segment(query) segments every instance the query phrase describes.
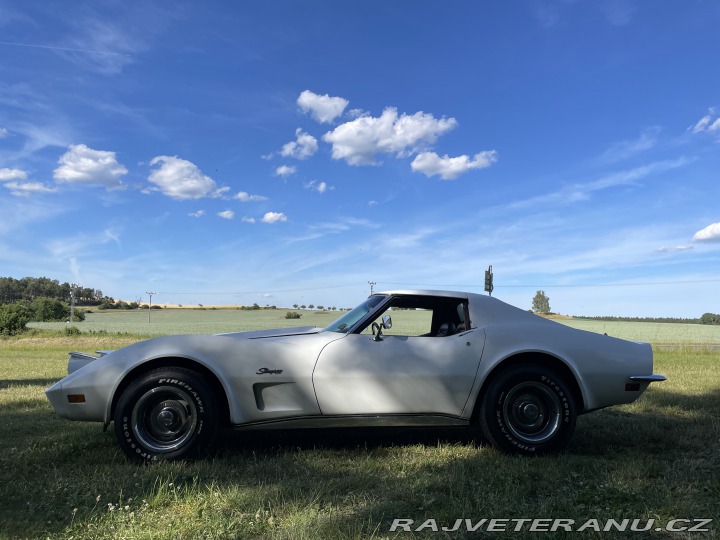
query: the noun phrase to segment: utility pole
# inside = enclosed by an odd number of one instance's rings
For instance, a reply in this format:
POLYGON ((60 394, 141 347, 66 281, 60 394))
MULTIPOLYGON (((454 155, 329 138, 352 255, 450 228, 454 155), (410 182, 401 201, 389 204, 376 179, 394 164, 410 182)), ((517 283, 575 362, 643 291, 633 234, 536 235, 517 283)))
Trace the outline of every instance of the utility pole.
POLYGON ((158 293, 156 292, 146 292, 146 294, 148 294, 150 299, 149 303, 148 314, 148 322, 150 323, 151 314, 152 302, 152 296, 158 293))
POLYGON ((370 286, 370 295, 373 295, 374 293, 374 287, 376 284, 376 282, 368 281, 368 283, 370 286))
POLYGON ((71 324, 74 323, 74 318, 75 296, 75 289, 78 285, 73 283, 71 286, 70 291, 71 300, 70 321, 71 324))

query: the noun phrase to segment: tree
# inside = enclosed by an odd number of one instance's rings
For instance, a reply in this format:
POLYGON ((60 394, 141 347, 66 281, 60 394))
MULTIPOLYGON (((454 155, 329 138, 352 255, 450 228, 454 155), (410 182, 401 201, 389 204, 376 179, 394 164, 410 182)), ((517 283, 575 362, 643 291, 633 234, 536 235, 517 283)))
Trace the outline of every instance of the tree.
POLYGON ((720 325, 720 314, 716 314, 707 312, 709 313, 704 313, 700 319, 701 324, 716 325, 720 325))
POLYGON ((297 304, 293 304, 293 308, 298 309, 299 305, 297 304))
POLYGON ((535 313, 539 313, 546 314, 550 313, 550 309, 549 298, 544 291, 537 291, 535 296, 532 301, 532 311, 535 313))

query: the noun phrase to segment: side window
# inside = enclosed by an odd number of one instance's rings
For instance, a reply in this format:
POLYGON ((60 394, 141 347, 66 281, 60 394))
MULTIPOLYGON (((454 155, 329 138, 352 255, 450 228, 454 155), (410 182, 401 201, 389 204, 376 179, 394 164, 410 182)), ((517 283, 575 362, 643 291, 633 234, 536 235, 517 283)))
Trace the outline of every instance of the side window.
MULTIPOLYGON (((433 311, 426 309, 391 307, 373 321, 381 326, 383 316, 390 316, 392 320, 392 328, 388 329, 382 329, 383 335, 394 336, 406 336, 410 337, 425 336, 430 336, 433 317, 433 311)), ((362 331, 362 334, 372 335, 371 324, 362 331)))
POLYGON ((393 326, 389 329, 382 328, 382 334, 389 336, 424 337, 446 337, 454 335, 466 329, 466 302, 459 299, 436 297, 403 296, 394 298, 385 311, 377 316, 361 330, 361 334, 372 335, 372 322, 376 323, 381 327, 383 316, 391 316, 393 326))

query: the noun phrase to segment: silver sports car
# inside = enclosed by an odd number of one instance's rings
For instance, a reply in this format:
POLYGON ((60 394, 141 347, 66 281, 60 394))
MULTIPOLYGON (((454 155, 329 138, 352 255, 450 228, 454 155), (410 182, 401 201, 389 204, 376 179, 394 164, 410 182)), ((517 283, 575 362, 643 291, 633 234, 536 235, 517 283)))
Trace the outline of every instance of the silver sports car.
POLYGON ((577 415, 612 405, 633 402, 652 382, 666 379, 654 374, 651 345, 573 329, 518 309, 490 296, 448 291, 402 290, 375 294, 325 328, 308 327, 211 335, 166 336, 141 342, 98 356, 70 352, 68 375, 45 392, 59 416, 73 420, 113 423, 118 442, 128 457, 143 461, 192 458, 206 451, 220 428, 259 429, 371 426, 476 426, 499 450, 532 456, 564 449, 574 431, 577 415))

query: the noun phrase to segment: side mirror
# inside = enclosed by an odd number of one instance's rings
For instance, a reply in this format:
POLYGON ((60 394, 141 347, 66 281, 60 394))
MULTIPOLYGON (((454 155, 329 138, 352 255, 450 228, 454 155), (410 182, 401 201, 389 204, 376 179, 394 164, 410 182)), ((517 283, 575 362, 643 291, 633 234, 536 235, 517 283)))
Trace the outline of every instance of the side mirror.
POLYGON ((373 341, 382 341, 382 329, 380 325, 379 326, 376 322, 372 322, 371 329, 373 337, 373 341))
POLYGON ((382 327, 385 329, 391 329, 392 327, 392 320, 390 316, 386 315, 382 317, 382 327))

